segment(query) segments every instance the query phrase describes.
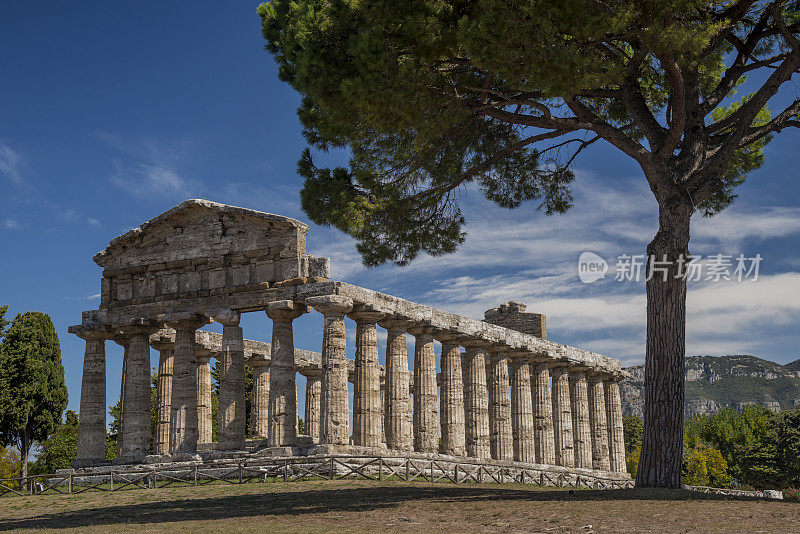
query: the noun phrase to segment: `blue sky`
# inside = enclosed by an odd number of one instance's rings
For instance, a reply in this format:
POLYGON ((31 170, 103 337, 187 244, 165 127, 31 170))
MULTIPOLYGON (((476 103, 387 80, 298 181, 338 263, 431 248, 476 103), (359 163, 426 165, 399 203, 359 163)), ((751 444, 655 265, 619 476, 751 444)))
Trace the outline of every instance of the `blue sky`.
MULTIPOLYGON (((263 48, 255 1, 178 3, 142 2, 132 5, 116 3, 4 3, 0 17, 0 304, 10 304, 12 314, 33 309, 50 313, 60 336, 72 409, 78 409, 83 342, 65 331, 80 320, 80 311, 98 306, 100 270, 90 258, 111 239, 188 198, 204 198, 305 219, 299 207, 296 161, 304 145, 296 115, 297 95, 277 79, 275 65, 263 48)), ((337 231, 312 226, 308 246, 313 254, 331 256, 334 278, 481 319, 484 310, 510 299, 526 301, 530 310, 547 314, 550 338, 620 358, 628 365, 642 362, 644 351, 644 282, 615 282, 612 271, 604 280, 583 285, 577 277, 577 259, 582 251, 593 251, 613 263, 620 254, 642 254, 656 227, 656 206, 637 167, 620 152, 599 145, 578 161, 574 209, 565 216, 546 217, 531 203, 511 212, 492 206, 469 188, 461 192, 469 236, 458 253, 442 258, 422 258, 405 268, 362 269, 351 240, 337 231)), ((800 357, 800 200, 798 133, 788 129, 767 148, 768 163, 750 177, 734 207, 712 220, 694 219, 692 253, 762 255, 759 281, 690 283, 687 354, 752 354, 784 364, 800 357)), ((322 318, 313 312, 296 321, 296 346, 319 351, 322 318)), ((107 346, 109 402, 118 396, 121 350, 110 342, 107 346)), ((270 340, 270 325, 263 313, 252 313, 243 320, 246 338, 270 340)), ((795 84, 779 95, 779 100, 798 96, 795 84)))

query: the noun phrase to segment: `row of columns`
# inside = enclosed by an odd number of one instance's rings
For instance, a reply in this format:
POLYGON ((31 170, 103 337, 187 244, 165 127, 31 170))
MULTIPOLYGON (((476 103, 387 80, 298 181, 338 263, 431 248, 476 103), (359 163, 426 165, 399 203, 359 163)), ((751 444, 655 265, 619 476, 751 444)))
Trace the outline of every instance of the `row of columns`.
MULTIPOLYGON (((293 446, 297 441, 296 369, 294 365, 293 321, 313 307, 324 316, 321 373, 307 375, 305 433, 323 444, 346 445, 350 443, 347 361, 344 320, 347 315, 356 322, 356 342, 352 445, 379 448, 384 441, 388 449, 518 461, 620 472, 626 471, 618 378, 521 353, 515 353, 474 340, 468 340, 354 305, 351 299, 335 295, 307 298, 304 304, 288 300, 268 303, 266 313, 273 323, 271 362, 252 360, 254 375, 251 434, 266 437, 268 447, 293 446), (381 389, 376 325, 387 329, 385 390, 381 389), (415 337, 413 403, 409 385, 407 333, 415 337), (442 343, 440 380, 437 385, 435 338, 442 343)), ((243 449, 245 436, 244 345, 238 314, 227 310, 212 310, 206 318, 195 315, 158 318, 176 330, 174 346, 160 348, 155 454, 196 452, 198 443, 210 442, 210 370, 207 357, 195 347, 195 331, 212 319, 223 324, 220 385, 219 450, 243 449)), ((149 340, 156 324, 142 321, 121 327, 124 336, 114 338, 125 347, 120 458, 137 461, 149 452, 150 399, 149 340)), ((105 340, 113 336, 108 330, 75 332, 86 340, 78 449, 79 462, 103 459, 105 448, 105 340)))

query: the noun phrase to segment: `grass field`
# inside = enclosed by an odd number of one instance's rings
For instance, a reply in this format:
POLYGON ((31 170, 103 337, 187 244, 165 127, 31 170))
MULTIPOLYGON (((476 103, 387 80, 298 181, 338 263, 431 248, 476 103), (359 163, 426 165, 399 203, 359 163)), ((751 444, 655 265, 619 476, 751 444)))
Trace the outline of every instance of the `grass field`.
POLYGON ((343 480, 168 488, 73 495, 0 498, 0 531, 22 530, 59 531, 70 529, 93 532, 239 532, 459 532, 464 531, 493 532, 800 532, 800 503, 725 498, 679 491, 631 490, 600 491, 547 489, 517 485, 467 485, 343 480))

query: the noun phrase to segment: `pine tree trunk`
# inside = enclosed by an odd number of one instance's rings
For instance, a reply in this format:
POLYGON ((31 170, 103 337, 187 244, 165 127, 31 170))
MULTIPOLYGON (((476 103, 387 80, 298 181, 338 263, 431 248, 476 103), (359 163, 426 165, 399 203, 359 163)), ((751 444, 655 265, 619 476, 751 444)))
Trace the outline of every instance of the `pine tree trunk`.
POLYGON ((21 456, 20 475, 20 490, 26 490, 28 486, 26 480, 25 480, 28 475, 28 458, 30 443, 27 427, 23 432, 21 439, 20 456, 21 456))
POLYGON ((665 266, 666 276, 656 268, 646 283, 647 299, 647 330, 644 399, 644 436, 636 480, 636 486, 680 488, 681 482, 683 436, 684 374, 686 306, 686 278, 679 273, 679 261, 689 259, 688 249, 690 221, 693 208, 686 203, 665 201, 659 207, 659 230, 647 249, 649 260, 659 262, 666 259, 667 265, 656 263, 658 267, 665 266))

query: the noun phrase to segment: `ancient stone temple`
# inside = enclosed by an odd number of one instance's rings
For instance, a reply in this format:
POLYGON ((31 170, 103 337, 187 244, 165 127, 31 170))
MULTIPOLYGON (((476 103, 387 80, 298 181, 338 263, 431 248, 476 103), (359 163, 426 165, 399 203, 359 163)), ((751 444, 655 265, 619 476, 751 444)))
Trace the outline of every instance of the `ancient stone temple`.
POLYGON ((315 457, 328 454, 435 459, 520 469, 534 464, 543 472, 627 482, 618 381, 624 377, 618 360, 547 340, 545 315, 527 312, 524 303, 510 302, 486 311, 485 320, 467 318, 330 278, 330 259, 311 256, 306 250, 307 225, 291 218, 200 200, 189 200, 115 239, 93 259, 102 269, 100 309, 83 312, 83 321, 69 330, 86 341, 81 394, 77 468, 104 466, 106 430, 106 341, 112 341, 125 348, 121 381, 121 430, 116 463, 148 465, 227 458, 315 457), (303 314, 321 314, 320 353, 294 347, 293 321, 303 314), (246 340, 239 325, 241 314, 264 312, 273 325, 271 343, 246 340), (218 437, 214 443, 211 408, 211 358, 220 363, 218 437), (159 352, 155 438, 151 444, 150 348, 159 352), (246 425, 245 365, 254 369, 249 431, 246 425), (346 355, 345 317, 356 322, 354 360, 346 355), (306 377, 305 414, 298 414, 297 373, 306 377), (378 354, 378 327, 387 330, 386 354, 378 354), (200 329, 211 321, 222 324, 222 335, 200 329), (414 339, 413 354, 406 348, 409 333, 414 339), (298 433, 298 415, 304 419, 304 432, 298 433), (351 407, 347 384, 355 388, 351 407), (442 344, 437 356, 435 340, 442 344))

